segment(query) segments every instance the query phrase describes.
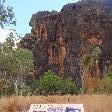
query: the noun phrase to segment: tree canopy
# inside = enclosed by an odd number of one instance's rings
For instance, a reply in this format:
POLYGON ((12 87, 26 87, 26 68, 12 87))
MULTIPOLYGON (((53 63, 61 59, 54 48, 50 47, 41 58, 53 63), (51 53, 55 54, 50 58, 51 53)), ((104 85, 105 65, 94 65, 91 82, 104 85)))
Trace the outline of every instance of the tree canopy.
POLYGON ((7 6, 6 7, 5 0, 0 0, 0 25, 3 29, 4 27, 4 26, 12 24, 16 25, 15 15, 13 11, 13 7, 7 6))

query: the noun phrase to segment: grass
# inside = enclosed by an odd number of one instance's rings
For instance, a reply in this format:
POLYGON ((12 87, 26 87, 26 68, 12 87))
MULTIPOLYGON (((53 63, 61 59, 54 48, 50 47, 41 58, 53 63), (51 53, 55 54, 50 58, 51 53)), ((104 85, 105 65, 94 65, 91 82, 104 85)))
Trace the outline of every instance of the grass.
POLYGON ((61 96, 56 95, 58 96, 47 96, 49 97, 41 96, 34 96, 18 97, 13 96, 11 97, 4 97, 0 99, 0 112, 27 112, 27 111, 32 103, 46 104, 47 103, 57 103, 57 104, 61 103, 65 104, 70 103, 78 104, 83 103, 84 105, 85 112, 112 112, 112 95, 108 96, 104 95, 88 95, 80 96, 82 95, 77 96, 73 95, 74 96, 69 95, 61 96))

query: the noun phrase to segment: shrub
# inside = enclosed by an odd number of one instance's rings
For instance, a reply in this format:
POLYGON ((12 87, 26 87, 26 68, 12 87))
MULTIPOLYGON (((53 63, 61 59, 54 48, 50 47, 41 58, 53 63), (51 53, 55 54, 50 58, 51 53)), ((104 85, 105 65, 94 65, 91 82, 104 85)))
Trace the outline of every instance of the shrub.
POLYGON ((29 87, 30 86, 23 85, 22 88, 22 95, 25 96, 33 94, 32 93, 29 87))
POLYGON ((81 91, 78 87, 77 88, 75 84, 72 80, 72 78, 64 79, 58 76, 53 72, 50 70, 48 70, 48 71, 44 73, 44 74, 40 79, 39 81, 38 79, 34 85, 35 87, 35 94, 49 95, 60 94, 64 95, 65 94, 76 94, 76 95, 80 93, 81 91))
POLYGON ((54 74, 55 73, 50 70, 48 70, 48 71, 44 73, 44 74, 37 83, 38 85, 38 89, 37 87, 38 91, 40 91, 41 94, 46 95, 50 95, 58 93, 60 91, 60 87, 62 84, 62 79, 58 76, 54 74))
POLYGON ((14 85, 13 84, 8 82, 7 85, 5 82, 3 85, 1 81, 0 84, 0 95, 6 96, 5 95, 9 96, 14 94, 15 90, 14 92, 14 85))
POLYGON ((7 95, 9 96, 13 95, 15 91, 14 90, 14 85, 13 84, 9 84, 7 90, 7 95))
POLYGON ((104 75, 106 76, 103 78, 104 86, 104 90, 106 94, 112 93, 112 73, 108 73, 104 75))
POLYGON ((94 93, 106 93, 107 94, 112 93, 112 74, 111 73, 107 73, 103 76, 105 77, 101 79, 96 78, 92 78, 93 80, 92 81, 94 85, 93 90, 94 88, 94 93))
POLYGON ((71 78, 67 78, 69 79, 63 79, 63 83, 61 87, 62 88, 61 91, 62 94, 76 94, 76 95, 80 93, 80 89, 77 87, 76 86, 74 82, 73 82, 71 78))
POLYGON ((22 83, 18 85, 18 95, 22 96, 26 96, 29 95, 27 96, 32 95, 32 92, 30 87, 24 83, 22 83))

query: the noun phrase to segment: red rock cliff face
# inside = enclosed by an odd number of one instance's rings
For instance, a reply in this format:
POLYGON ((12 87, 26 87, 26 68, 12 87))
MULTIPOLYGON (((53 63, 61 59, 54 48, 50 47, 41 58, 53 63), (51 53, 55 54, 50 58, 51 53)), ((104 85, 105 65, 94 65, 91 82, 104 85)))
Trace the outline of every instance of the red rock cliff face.
POLYGON ((85 80, 86 78, 87 80, 90 76, 94 76, 96 75, 100 77, 107 71, 111 69, 112 65, 112 11, 111 4, 112 4, 109 0, 105 1, 105 0, 100 1, 96 0, 83 0, 81 1, 76 3, 70 4, 65 5, 62 9, 61 12, 52 11, 52 12, 45 11, 39 12, 33 15, 30 22, 30 26, 32 27, 31 34, 26 34, 26 36, 22 39, 20 43, 21 43, 22 47, 27 48, 32 50, 35 68, 37 76, 41 75, 41 74, 51 68, 54 72, 66 77, 70 76, 74 78, 76 82, 77 85, 81 85, 82 67, 81 58, 82 60, 83 55, 87 53, 93 49, 97 46, 101 48, 102 52, 100 56, 92 68, 84 68, 83 66, 85 80))

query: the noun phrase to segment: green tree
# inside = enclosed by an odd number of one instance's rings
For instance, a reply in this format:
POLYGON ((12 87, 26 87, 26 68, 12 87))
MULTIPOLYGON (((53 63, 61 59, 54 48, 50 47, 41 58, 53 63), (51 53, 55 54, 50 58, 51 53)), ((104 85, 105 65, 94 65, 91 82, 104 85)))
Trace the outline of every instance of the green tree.
POLYGON ((14 87, 15 85, 16 94, 18 94, 17 89, 18 85, 21 85, 22 87, 22 83, 24 82, 25 77, 28 73, 33 67, 32 57, 32 53, 29 51, 25 49, 19 48, 17 45, 16 47, 14 41, 13 37, 8 37, 5 42, 1 45, 0 52, 0 65, 1 77, 3 80, 5 85, 9 85, 9 81, 14 87))
MULTIPOLYGON (((0 0, 0 27, 4 28, 4 26, 8 25, 9 26, 11 24, 16 25, 16 21, 15 16, 13 12, 13 8, 9 6, 6 6, 5 1, 6 0, 0 0)), ((1 93, 1 92, 4 93, 4 91, 7 92, 8 92, 8 88, 9 89, 7 85, 9 84, 9 82, 6 80, 9 79, 5 77, 7 76, 8 77, 6 74, 6 67, 5 66, 7 62, 5 59, 4 55, 5 55, 2 48, 3 48, 3 44, 0 43, 0 76, 2 76, 0 79, 0 95, 1 93), (1 91, 2 89, 3 91, 1 91)), ((11 85, 10 83, 10 85, 10 89, 13 88, 11 85)), ((10 91, 9 93, 11 93, 10 91)))

